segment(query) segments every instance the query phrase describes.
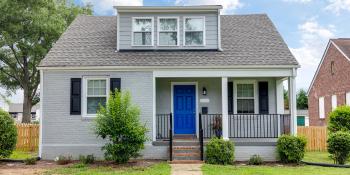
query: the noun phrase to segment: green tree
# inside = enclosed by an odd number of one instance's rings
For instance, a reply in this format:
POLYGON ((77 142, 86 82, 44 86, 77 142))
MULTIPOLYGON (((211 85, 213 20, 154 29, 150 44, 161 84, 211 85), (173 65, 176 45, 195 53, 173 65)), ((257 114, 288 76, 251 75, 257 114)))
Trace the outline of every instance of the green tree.
POLYGON ((32 106, 39 102, 38 94, 38 88, 40 80, 40 76, 37 67, 40 62, 45 56, 49 50, 56 41, 78 14, 92 14, 91 5, 82 7, 74 5, 73 1, 61 0, 1 0, 0 3, 0 52, 0 78, 1 86, 9 91, 14 92, 18 89, 23 89, 23 117, 22 122, 26 123, 30 123, 30 113, 32 106))
POLYGON ((284 90, 284 109, 289 109, 289 96, 288 92, 289 94, 288 90, 284 89, 283 92, 284 90))
POLYGON ((304 89, 300 89, 297 94, 297 109, 308 109, 308 99, 306 91, 304 89))
POLYGON ((132 157, 137 157, 140 150, 144 148, 144 142, 147 141, 147 136, 145 135, 147 131, 146 127, 142 125, 139 119, 140 112, 139 107, 132 104, 131 100, 131 96, 129 92, 122 92, 116 91, 115 93, 111 93, 107 103, 105 107, 100 104, 100 109, 98 110, 97 117, 95 121, 94 129, 96 134, 100 137, 107 140, 107 143, 101 148, 106 152, 104 153, 106 160, 112 160, 118 163, 125 163, 132 157))

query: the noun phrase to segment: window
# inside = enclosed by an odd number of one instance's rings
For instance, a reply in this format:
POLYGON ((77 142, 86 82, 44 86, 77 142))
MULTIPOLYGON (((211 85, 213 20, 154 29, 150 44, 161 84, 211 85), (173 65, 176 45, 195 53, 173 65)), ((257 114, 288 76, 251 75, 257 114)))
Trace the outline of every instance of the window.
POLYGON ((334 65, 334 61, 331 61, 331 75, 334 75, 335 74, 334 65))
POLYGON ((105 105, 107 100, 109 89, 109 83, 107 78, 85 78, 84 81, 84 93, 83 106, 84 104, 83 110, 84 108, 83 114, 85 114, 85 116, 95 116, 98 110, 99 106, 99 104, 104 105, 105 105))
POLYGON ((135 46, 153 46, 153 18, 151 17, 136 17, 138 18, 133 18, 132 23, 132 45, 135 46))
POLYGON ((18 116, 18 113, 10 113, 10 114, 15 120, 18 116))
POLYGON ((31 113, 31 120, 36 120, 36 113, 31 113))
POLYGON ((324 102, 324 97, 320 97, 319 100, 319 118, 323 119, 324 117, 325 119, 325 115, 324 102))
POLYGON ((346 105, 350 106, 350 92, 347 92, 346 95, 346 105))
POLYGON ((236 111, 238 114, 247 113, 255 113, 255 84, 251 83, 239 83, 237 84, 236 85, 236 99, 237 97, 236 104, 236 111))
POLYGON ((179 27, 178 22, 178 18, 170 17, 162 17, 158 18, 158 45, 161 46, 178 46, 178 37, 179 31, 178 33, 179 27))
POLYGON ((332 95, 332 110, 334 110, 337 106, 337 96, 336 95, 332 95))
POLYGON ((188 17, 184 18, 184 45, 187 46, 201 46, 205 45, 205 18, 203 17, 188 17))

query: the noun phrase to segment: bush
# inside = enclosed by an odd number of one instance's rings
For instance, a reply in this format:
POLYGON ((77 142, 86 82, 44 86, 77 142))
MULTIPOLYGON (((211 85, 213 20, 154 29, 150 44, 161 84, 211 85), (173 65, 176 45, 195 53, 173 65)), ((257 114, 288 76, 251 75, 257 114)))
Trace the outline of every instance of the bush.
POLYGON ((285 163, 301 163, 299 162, 303 159, 305 152, 306 143, 307 143, 305 138, 303 137, 294 136, 286 135, 282 135, 282 136, 278 138, 277 145, 277 150, 280 160, 285 163))
POLYGON ((111 93, 105 108, 101 104, 95 122, 95 133, 100 137, 107 140, 107 142, 102 148, 106 160, 111 160, 117 163, 126 163, 130 158, 139 156, 139 151, 144 148, 144 142, 147 141, 146 133, 147 131, 146 127, 140 123, 139 118, 140 112, 139 108, 131 103, 131 98, 130 93, 117 91, 115 93, 111 93))
POLYGON ((70 156, 65 156, 61 155, 55 158, 55 162, 59 165, 65 165, 69 163, 71 163, 72 159, 72 157, 70 156))
POLYGON ((93 164, 95 160, 95 157, 93 155, 89 155, 85 156, 84 155, 80 155, 79 157, 79 161, 84 164, 93 164))
POLYGON ((32 158, 26 158, 24 161, 25 164, 28 165, 35 165, 37 160, 38 159, 34 157, 32 158))
POLYGON ((6 112, 1 109, 0 110, 0 158, 5 158, 9 157, 12 153, 16 146, 17 138, 17 131, 14 121, 10 115, 6 112))
POLYGON ((349 159, 350 153, 350 133, 348 132, 339 131, 335 133, 331 133, 327 141, 328 147, 328 151, 331 155, 331 157, 334 161, 337 164, 341 164, 341 165, 345 164, 348 159, 349 159))
POLYGON ((212 138, 208 144, 206 146, 206 152, 205 150, 206 156, 206 162, 210 164, 223 164, 221 165, 233 164, 234 160, 234 143, 228 140, 226 141, 221 138, 212 138))
POLYGON ((254 155, 250 157, 248 164, 251 165, 261 165, 263 163, 263 159, 258 155, 254 155))
POLYGON ((329 114, 328 130, 332 133, 339 131, 345 131, 350 132, 350 106, 342 106, 338 107, 333 111, 329 114))

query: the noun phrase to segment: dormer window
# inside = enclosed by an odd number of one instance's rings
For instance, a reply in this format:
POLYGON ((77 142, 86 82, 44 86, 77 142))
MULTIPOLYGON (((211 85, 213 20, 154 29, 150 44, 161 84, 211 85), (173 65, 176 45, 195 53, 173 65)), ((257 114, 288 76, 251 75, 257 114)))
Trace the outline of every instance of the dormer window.
POLYGON ((205 18, 203 17, 185 17, 184 20, 184 45, 187 46, 204 46, 205 44, 205 18))
POLYGON ((178 24, 179 18, 175 17, 159 17, 158 20, 158 45, 161 46, 178 46, 179 44, 178 40, 179 32, 179 22, 178 24))
POLYGON ((153 17, 134 17, 132 21, 132 46, 153 46, 153 17))

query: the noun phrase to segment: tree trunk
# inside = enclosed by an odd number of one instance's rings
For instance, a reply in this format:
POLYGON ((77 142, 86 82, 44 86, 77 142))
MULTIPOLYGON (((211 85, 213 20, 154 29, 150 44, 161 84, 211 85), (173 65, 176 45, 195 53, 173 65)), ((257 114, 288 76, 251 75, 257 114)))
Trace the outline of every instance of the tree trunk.
POLYGON ((29 90, 25 88, 23 89, 24 91, 23 108, 22 124, 23 123, 30 123, 31 121, 31 114, 32 102, 29 90))

